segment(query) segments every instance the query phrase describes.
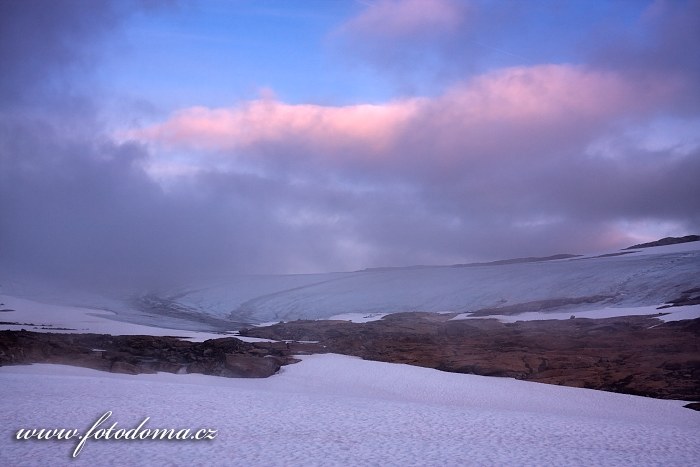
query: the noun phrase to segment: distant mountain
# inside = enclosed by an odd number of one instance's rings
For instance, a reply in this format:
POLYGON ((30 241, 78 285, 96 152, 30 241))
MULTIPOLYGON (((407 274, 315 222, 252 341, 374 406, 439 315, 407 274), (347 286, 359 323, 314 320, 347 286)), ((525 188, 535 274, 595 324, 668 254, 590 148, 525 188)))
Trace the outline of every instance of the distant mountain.
POLYGON ((700 235, 688 235, 681 237, 666 237, 656 241, 645 243, 637 244, 623 249, 625 250, 662 246, 683 243, 691 242, 700 241, 700 235))
MULTIPOLYGON (((643 248, 604 253, 593 256, 558 255, 495 261, 490 263, 377 269, 353 272, 281 275, 238 275, 166 289, 140 292, 116 291, 108 296, 47 288, 43 286, 2 280, 0 294, 21 297, 41 302, 77 305, 116 312, 118 320, 175 329, 229 329, 234 326, 303 319, 326 319, 345 314, 360 314, 363 319, 373 314, 386 314, 403 312, 494 313, 512 316, 528 312, 566 313, 568 317, 611 307, 626 308, 654 306, 670 303, 676 306, 697 303, 700 286, 700 241, 657 248, 643 248)), ((679 239, 663 239, 648 245, 676 243, 679 239)), ((680 241, 698 240, 698 236, 687 236, 680 241)), ((11 308, 6 302, 0 309, 11 308)))
POLYGON ((557 260, 575 258, 583 255, 567 254, 558 254, 544 257, 529 257, 500 260, 488 262, 481 262, 461 264, 456 264, 449 267, 456 267, 454 268, 465 267, 490 266, 495 265, 501 265, 525 263, 539 262, 557 260))
POLYGON ((466 263, 447 265, 437 265, 433 266, 425 265, 382 267, 366 268, 355 272, 379 272, 401 270, 412 270, 432 268, 458 268, 471 267, 488 266, 503 265, 549 261, 575 258, 583 255, 567 254, 557 254, 544 257, 528 257, 499 260, 487 262, 482 262, 466 263))
MULTIPOLYGON (((497 261, 485 264, 374 269, 354 272, 298 275, 237 276, 215 283, 194 285, 186 289, 176 289, 158 293, 158 308, 190 311, 189 315, 202 314, 220 319, 249 323, 304 319, 325 319, 347 313, 394 313, 415 311, 464 313, 487 309, 508 313, 519 311, 567 312, 578 316, 581 312, 611 307, 658 306, 678 298, 686 291, 700 288, 700 242, 690 244, 681 252, 650 249, 645 252, 628 250, 594 256, 572 257, 564 255, 497 261)), ((154 314, 154 306, 143 309, 144 316, 154 314)))

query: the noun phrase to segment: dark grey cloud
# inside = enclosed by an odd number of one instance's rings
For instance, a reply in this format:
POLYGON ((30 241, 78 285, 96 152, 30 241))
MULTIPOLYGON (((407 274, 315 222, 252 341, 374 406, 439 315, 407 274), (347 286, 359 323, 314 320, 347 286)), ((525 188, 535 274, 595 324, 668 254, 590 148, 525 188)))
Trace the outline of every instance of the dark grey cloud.
POLYGON ((98 55, 100 44, 111 34, 115 32, 120 21, 128 11, 124 2, 73 0, 50 1, 34 0, 1 0, 0 5, 0 59, 4 69, 0 76, 0 105, 5 106, 64 97, 70 88, 71 82, 69 72, 84 73, 87 79, 98 55))
POLYGON ((73 129, 74 134, 67 134, 64 127, 42 119, 4 119, 0 125, 0 254, 4 268, 30 275, 39 275, 91 285, 105 285, 116 280, 120 285, 155 285, 226 273, 271 272, 320 269, 343 262, 331 246, 339 233, 322 224, 290 224, 290 219, 306 209, 332 211, 334 202, 329 198, 327 206, 319 208, 315 193, 293 186, 285 179, 272 180, 248 174, 206 172, 179 182, 174 189, 165 191, 144 172, 141 165, 149 156, 143 147, 133 144, 120 144, 73 129))
POLYGON ((700 38, 700 2, 696 0, 660 0, 649 3, 638 19, 628 28, 616 28, 613 23, 600 28, 595 36, 586 42, 587 58, 593 66, 619 71, 639 80, 648 79, 664 79, 684 87, 684 92, 673 102, 672 111, 695 116, 700 108, 700 62, 698 58, 700 38))

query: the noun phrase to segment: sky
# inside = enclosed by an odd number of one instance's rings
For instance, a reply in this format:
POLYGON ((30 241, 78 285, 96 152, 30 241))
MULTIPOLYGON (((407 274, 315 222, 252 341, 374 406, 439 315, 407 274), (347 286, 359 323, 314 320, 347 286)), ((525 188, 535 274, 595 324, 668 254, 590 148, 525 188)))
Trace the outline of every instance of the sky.
POLYGON ((0 263, 6 273, 42 275, 51 278, 143 284, 187 280, 204 275, 346 271, 368 267, 459 263, 517 257, 610 250, 670 235, 700 234, 700 1, 415 0, 177 1, 0 0, 0 263))

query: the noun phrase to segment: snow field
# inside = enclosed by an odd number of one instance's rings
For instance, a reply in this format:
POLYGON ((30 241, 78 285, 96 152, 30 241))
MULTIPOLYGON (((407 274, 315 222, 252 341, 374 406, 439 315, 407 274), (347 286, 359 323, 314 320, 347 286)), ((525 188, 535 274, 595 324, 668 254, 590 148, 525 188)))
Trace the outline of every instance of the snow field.
POLYGON ((4 420, 0 442, 0 465, 249 465, 254 466, 347 465, 693 465, 700 455, 700 418, 697 413, 681 407, 683 403, 504 379, 446 373, 431 369, 368 361, 337 355, 313 355, 267 379, 231 379, 194 375, 118 375, 77 368, 48 365, 0 368, 0 379, 5 395, 0 405, 4 420), (77 460, 70 457, 76 443, 72 441, 17 441, 12 438, 18 428, 76 428, 84 432, 108 409, 120 428, 134 428, 148 415, 150 428, 217 428, 217 439, 210 441, 110 441, 89 439, 77 460))

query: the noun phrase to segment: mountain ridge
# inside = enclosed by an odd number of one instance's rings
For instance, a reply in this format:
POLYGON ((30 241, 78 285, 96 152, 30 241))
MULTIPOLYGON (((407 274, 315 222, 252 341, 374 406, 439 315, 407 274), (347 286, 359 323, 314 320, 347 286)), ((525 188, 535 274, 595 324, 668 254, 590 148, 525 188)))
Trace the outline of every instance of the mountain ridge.
POLYGON ((665 237, 661 239, 655 241, 633 245, 629 247, 622 249, 624 250, 628 250, 640 248, 648 248, 653 247, 662 246, 700 241, 700 235, 687 235, 682 237, 665 237))

